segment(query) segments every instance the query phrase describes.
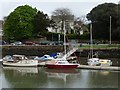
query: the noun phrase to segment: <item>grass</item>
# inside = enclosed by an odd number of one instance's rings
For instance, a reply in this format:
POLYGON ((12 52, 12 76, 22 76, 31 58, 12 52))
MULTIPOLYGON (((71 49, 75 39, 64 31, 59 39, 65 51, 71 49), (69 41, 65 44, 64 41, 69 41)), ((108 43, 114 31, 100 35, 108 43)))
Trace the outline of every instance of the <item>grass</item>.
MULTIPOLYGON (((106 44, 99 44, 97 45, 93 45, 93 50, 94 49, 120 49, 120 44, 110 44, 112 45, 106 44)), ((88 49, 92 48, 92 46, 90 45, 82 45, 80 48, 80 46, 77 48, 82 49, 88 49)))

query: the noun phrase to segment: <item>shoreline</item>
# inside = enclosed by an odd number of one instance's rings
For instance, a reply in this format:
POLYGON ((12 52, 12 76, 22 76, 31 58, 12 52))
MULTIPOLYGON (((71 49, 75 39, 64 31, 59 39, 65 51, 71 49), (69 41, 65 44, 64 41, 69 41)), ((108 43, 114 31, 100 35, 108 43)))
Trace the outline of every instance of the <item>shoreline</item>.
POLYGON ((105 70, 116 71, 120 71, 120 67, 112 66, 93 66, 85 65, 81 65, 77 68, 80 69, 84 69, 97 70, 105 70))
MULTIPOLYGON (((77 69, 86 69, 86 70, 106 70, 106 71, 120 71, 120 67, 117 67, 117 66, 89 66, 89 65, 81 65, 77 67, 77 69)), ((4 66, 0 63, 1 65, 0 65, 1 68, 4 68, 4 67, 13 67, 13 68, 16 68, 14 66, 4 66)), ((45 68, 45 66, 41 66, 39 65, 34 68, 43 67, 45 68)), ((23 68, 23 67, 18 67, 18 68, 23 68)), ((28 67, 28 68, 31 68, 31 67, 28 67)), ((17 67, 17 66, 16 66, 17 67)), ((33 68, 33 67, 32 68, 33 68)))

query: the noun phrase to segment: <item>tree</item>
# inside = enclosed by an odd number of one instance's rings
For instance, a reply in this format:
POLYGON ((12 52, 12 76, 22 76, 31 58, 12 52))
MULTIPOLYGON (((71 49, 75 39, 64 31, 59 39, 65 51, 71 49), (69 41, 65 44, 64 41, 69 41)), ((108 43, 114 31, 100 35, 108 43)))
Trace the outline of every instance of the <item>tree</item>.
POLYGON ((86 25, 85 25, 87 21, 86 17, 85 16, 81 16, 81 17, 76 18, 74 22, 74 28, 78 34, 84 34, 79 32, 83 32, 88 33, 88 29, 86 25))
POLYGON ((105 39, 109 40, 109 35, 110 21, 110 15, 112 18, 112 26, 111 24, 112 28, 112 38, 113 36, 114 38, 113 33, 116 29, 117 26, 118 28, 117 23, 118 17, 116 9, 117 9, 117 5, 112 3, 103 3, 105 4, 101 4, 91 10, 90 13, 87 14, 87 15, 88 20, 91 20, 93 27, 93 35, 96 40, 97 38, 100 39, 105 39))
POLYGON ((35 36, 39 34, 41 34, 48 31, 47 28, 48 27, 50 26, 50 20, 47 14, 45 14, 42 12, 38 11, 35 17, 34 22, 35 28, 34 32, 35 36))
POLYGON ((119 41, 120 35, 120 2, 119 0, 116 11, 117 12, 117 16, 118 20, 117 18, 117 22, 116 25, 117 23, 116 28, 113 32, 114 38, 114 39, 118 39, 119 41))
POLYGON ((67 21, 74 20, 74 14, 73 16, 70 10, 71 9, 65 8, 59 8, 57 9, 53 12, 52 19, 56 21, 54 22, 60 23, 61 21, 61 29, 63 32, 64 22, 67 21))
POLYGON ((17 40, 21 40, 26 39, 32 37, 33 32, 34 28, 33 23, 34 16, 36 15, 37 9, 35 8, 30 7, 32 6, 25 5, 24 6, 20 6, 16 8, 13 12, 11 12, 5 21, 4 26, 4 34, 7 40, 12 40, 10 39, 17 40))

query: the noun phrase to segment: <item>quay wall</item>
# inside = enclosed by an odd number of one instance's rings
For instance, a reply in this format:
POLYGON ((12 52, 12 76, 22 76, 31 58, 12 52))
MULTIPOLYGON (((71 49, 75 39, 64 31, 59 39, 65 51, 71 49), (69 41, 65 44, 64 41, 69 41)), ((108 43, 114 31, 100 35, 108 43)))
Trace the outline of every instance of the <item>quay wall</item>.
POLYGON ((4 57, 6 55, 20 54, 28 56, 41 56, 45 54, 55 53, 58 52, 62 52, 63 50, 63 46, 35 46, 30 45, 26 46, 3 46, 2 49, 2 57, 4 57))
MULTIPOLYGON (((53 53, 62 52, 64 51, 64 46, 51 46, 53 45, 47 46, 48 45, 42 46, 33 46, 30 45, 26 46, 2 46, 2 57, 4 57, 6 55, 21 54, 28 56, 41 56, 45 54, 49 54, 53 53)), ((120 49, 95 49, 94 52, 97 52, 100 58, 101 57, 105 57, 110 58, 108 57, 113 58, 120 58, 120 49)), ((76 55, 82 57, 87 57, 89 52, 91 51, 88 49, 79 49, 76 51, 76 55)))

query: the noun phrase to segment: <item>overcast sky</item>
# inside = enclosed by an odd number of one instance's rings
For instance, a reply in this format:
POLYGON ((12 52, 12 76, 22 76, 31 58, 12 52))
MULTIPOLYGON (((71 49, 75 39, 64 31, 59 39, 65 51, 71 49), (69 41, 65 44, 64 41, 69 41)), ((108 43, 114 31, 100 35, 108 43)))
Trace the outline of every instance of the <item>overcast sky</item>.
POLYGON ((0 0, 0 20, 4 18, 2 17, 9 15, 10 13, 11 12, 16 8, 19 6, 23 5, 27 5, 25 4, 32 6, 34 9, 35 7, 39 10, 42 11, 50 16, 55 9, 60 8, 69 8, 73 14, 77 17, 79 17, 85 15, 91 11, 92 9, 93 8, 100 4, 108 2, 106 3, 115 3, 117 4, 119 0, 0 0))

